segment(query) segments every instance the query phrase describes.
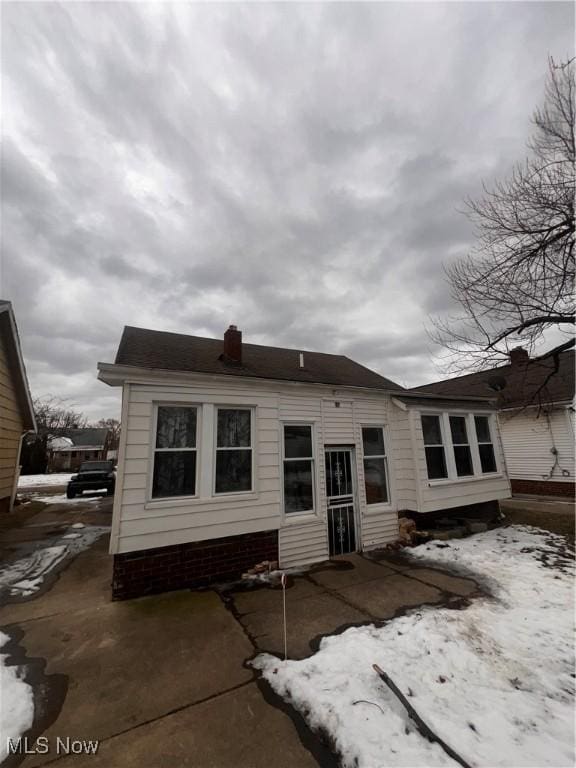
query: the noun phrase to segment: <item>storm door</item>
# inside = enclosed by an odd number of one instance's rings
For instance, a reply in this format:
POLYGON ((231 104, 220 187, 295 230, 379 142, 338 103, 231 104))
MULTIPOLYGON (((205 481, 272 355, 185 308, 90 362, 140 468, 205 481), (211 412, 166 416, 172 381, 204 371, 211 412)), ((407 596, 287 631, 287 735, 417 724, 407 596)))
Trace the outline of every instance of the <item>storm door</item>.
POLYGON ((339 555, 357 551, 357 541, 355 505, 355 480, 354 475, 355 467, 351 448, 326 448, 325 455, 329 547, 330 556, 339 555))

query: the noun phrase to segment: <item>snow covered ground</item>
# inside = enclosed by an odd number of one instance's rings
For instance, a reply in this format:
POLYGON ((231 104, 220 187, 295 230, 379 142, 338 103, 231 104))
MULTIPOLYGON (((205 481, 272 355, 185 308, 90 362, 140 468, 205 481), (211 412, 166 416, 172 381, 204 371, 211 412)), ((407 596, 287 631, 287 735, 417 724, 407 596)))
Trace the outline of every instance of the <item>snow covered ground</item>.
POLYGON ((18 482, 18 489, 21 490, 44 486, 58 486, 67 485, 67 484, 72 476, 69 472, 65 474, 50 474, 28 475, 20 475, 18 482))
POLYGON ((29 495, 31 501, 38 501, 50 504, 77 504, 80 502, 97 502, 102 499, 102 495, 94 495, 92 494, 104 493, 105 489, 101 489, 101 491, 90 491, 69 500, 65 494, 42 495, 32 492, 29 495))
POLYGON ((471 766, 482 768, 497 766, 574 766, 573 695, 574 691, 573 560, 564 553, 565 539, 534 528, 513 525, 461 540, 423 545, 407 552, 412 558, 468 571, 490 587, 494 597, 476 600, 465 610, 429 607, 413 611, 378 628, 374 625, 350 629, 341 635, 324 638, 317 653, 306 660, 283 662, 268 654, 259 655, 253 662, 275 691, 302 713, 311 727, 329 734, 346 767, 375 768, 382 766, 458 766, 440 747, 421 736, 399 701, 371 668, 374 662, 387 672, 424 721, 471 766))
MULTIPOLYGON (((7 742, 8 738, 15 740, 32 726, 34 711, 33 694, 32 687, 23 680, 21 667, 6 664, 8 655, 0 652, 0 689, 2 693, 2 704, 0 708, 0 763, 2 763, 7 754, 7 742)), ((10 638, 6 635, 0 632, 0 651, 2 650, 10 638)))
POLYGON ((97 539, 109 530, 107 527, 86 525, 75 523, 63 532, 60 536, 52 538, 46 545, 38 547, 33 551, 18 559, 0 566, 0 595, 7 592, 10 597, 28 597, 38 591, 51 571, 63 560, 76 554, 92 545, 97 539))

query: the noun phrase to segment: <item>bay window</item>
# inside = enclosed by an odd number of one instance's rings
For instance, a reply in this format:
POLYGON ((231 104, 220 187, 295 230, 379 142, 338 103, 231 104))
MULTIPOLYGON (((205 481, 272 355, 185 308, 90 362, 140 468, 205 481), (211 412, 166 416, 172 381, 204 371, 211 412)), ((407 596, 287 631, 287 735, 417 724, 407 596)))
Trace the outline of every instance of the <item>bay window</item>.
POLYGON ((482 473, 492 473, 497 471, 493 444, 491 434, 489 416, 477 415, 474 417, 476 434, 480 459, 482 473))
POLYGON ((364 476, 365 480, 366 500, 368 505, 385 503, 389 501, 387 478, 387 463, 384 439, 384 431, 382 427, 363 427, 362 431, 364 476))
POLYGON ((215 494, 252 491, 253 464, 252 435, 252 412, 250 408, 217 408, 216 450, 215 473, 215 494))
POLYGON ((424 441, 427 469, 429 479, 439 479, 448 477, 440 414, 422 414, 421 419, 424 441))
POLYGON ((158 406, 157 414, 152 491, 152 498, 180 496, 194 496, 196 492, 197 456, 197 407, 158 406))
POLYGON ((284 478, 284 510, 286 514, 309 512, 314 512, 314 465, 313 432, 311 425, 290 425, 286 424, 283 431, 284 447, 283 472, 284 478))

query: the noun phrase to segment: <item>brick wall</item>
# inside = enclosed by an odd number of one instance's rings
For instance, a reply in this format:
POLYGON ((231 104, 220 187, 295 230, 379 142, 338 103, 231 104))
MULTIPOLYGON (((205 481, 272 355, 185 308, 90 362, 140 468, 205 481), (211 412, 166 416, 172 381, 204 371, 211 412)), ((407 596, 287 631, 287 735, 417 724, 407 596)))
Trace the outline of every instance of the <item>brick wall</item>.
POLYGON ((150 594, 185 588, 206 586, 215 582, 236 579, 247 569, 264 560, 278 561, 278 530, 272 530, 170 546, 114 555, 112 593, 113 600, 127 599, 150 594))
POLYGON ((549 496, 557 496, 567 498, 575 498, 575 482, 547 481, 528 480, 518 479, 511 479, 512 494, 525 494, 549 496))

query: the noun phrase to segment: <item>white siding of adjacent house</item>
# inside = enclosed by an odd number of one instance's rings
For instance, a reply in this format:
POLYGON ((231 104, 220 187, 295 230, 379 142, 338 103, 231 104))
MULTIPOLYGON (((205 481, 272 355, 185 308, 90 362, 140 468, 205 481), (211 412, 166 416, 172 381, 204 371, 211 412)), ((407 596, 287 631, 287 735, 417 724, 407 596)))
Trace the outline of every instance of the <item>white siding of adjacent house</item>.
POLYGON ((569 410, 565 407, 560 406, 549 414, 544 413, 532 408, 521 411, 501 412, 500 417, 503 444, 510 478, 517 479, 557 482, 574 482, 575 453, 574 448, 574 432, 569 410), (558 451, 557 464, 552 451, 553 447, 558 451))
MULTIPOLYGON (((494 449, 498 472, 493 475, 479 476, 472 478, 466 478, 443 480, 428 480, 423 436, 419 410, 410 410, 410 418, 414 437, 415 459, 415 473, 419 483, 419 498, 418 511, 426 513, 451 508, 508 498, 511 494, 497 418, 493 415, 492 429, 494 440, 494 449)), ((449 411, 454 414, 467 414, 470 410, 461 410, 456 407, 449 411)), ((450 452, 450 447, 445 445, 445 450, 450 452)))

